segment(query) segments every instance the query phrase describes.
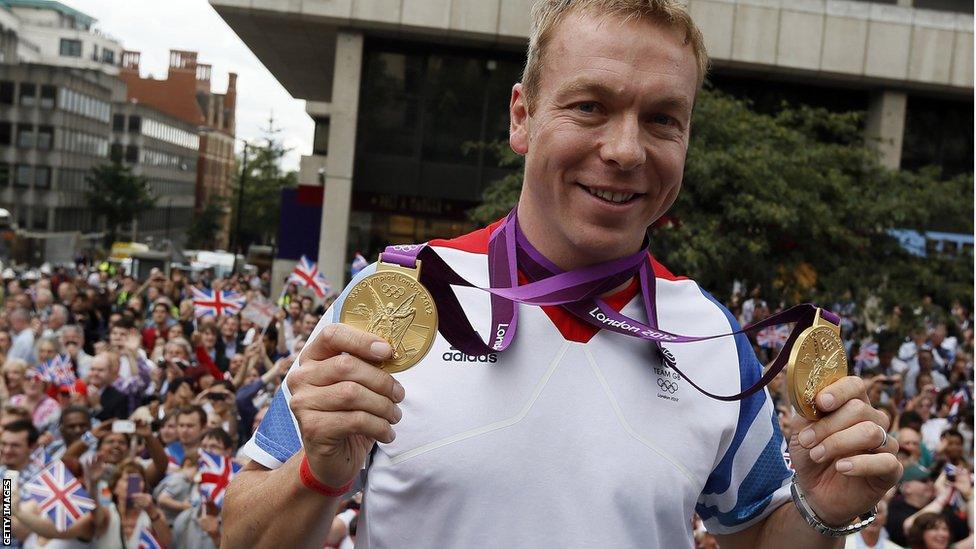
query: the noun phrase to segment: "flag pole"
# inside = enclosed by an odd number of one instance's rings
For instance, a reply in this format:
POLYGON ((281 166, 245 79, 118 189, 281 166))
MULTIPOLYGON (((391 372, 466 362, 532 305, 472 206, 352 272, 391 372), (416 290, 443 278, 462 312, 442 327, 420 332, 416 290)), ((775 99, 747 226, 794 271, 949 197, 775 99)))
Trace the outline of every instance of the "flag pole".
MULTIPOLYGON (((286 279, 279 296, 276 300, 275 303, 276 308, 282 308, 280 302, 284 297, 288 287, 289 283, 286 279)), ((261 335, 263 339, 263 337, 266 333, 269 327, 275 322, 275 318, 273 317, 271 322, 266 325, 262 331, 261 335)))

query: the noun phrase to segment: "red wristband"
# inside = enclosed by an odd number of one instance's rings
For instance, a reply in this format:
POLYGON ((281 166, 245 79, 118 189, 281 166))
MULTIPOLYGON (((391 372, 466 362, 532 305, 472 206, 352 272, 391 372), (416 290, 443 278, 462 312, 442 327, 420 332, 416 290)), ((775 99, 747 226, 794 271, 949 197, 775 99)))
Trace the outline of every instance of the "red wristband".
POLYGON ((345 485, 335 488, 329 486, 319 481, 314 475, 310 469, 307 456, 303 456, 300 466, 300 478, 303 485, 309 489, 328 497, 338 497, 347 493, 353 484, 354 479, 350 479, 345 485))

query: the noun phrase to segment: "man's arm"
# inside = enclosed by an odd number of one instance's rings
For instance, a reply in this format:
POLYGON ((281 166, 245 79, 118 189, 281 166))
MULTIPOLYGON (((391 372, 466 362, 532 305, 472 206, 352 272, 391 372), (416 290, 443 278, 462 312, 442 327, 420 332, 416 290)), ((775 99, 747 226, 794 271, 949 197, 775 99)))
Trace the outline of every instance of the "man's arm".
POLYGON ((792 502, 787 501, 762 521, 744 530, 731 534, 715 536, 723 549, 729 548, 733 549, 782 548, 787 542, 790 549, 831 549, 844 547, 845 538, 832 538, 821 535, 810 527, 801 516, 792 502))
POLYGON ((304 452, 298 452, 276 470, 268 470, 253 460, 236 476, 226 492, 223 510, 224 520, 221 546, 265 548, 288 547, 322 549, 333 522, 325 518, 335 516, 342 497, 327 497, 305 487, 300 480, 299 468, 304 452), (287 517, 282 516, 281 509, 288 509, 287 517))

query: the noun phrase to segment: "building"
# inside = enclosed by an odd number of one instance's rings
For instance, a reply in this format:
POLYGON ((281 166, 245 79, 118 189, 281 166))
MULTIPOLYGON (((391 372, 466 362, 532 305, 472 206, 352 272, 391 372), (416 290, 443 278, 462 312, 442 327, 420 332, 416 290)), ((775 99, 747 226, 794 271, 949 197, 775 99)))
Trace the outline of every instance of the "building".
MULTIPOLYGON (((485 152, 465 153, 464 143, 506 137, 508 128, 507 99, 512 84, 520 78, 528 35, 531 0, 296 0, 287 3, 262 0, 209 0, 216 10, 293 96, 307 101, 306 110, 315 122, 313 154, 302 159, 299 182, 306 185, 325 184, 319 250, 319 267, 330 280, 343 280, 354 251, 374 254, 386 243, 418 242, 467 230, 464 212, 479 200, 484 186, 498 177, 495 159, 485 152)), ((973 4, 959 0, 896 0, 872 2, 848 0, 689 0, 689 9, 704 34, 713 65, 711 80, 717 87, 753 98, 759 107, 771 93, 834 108, 867 110, 867 135, 875 140, 887 167, 940 164, 947 174, 971 170, 973 157, 973 4)))
POLYGON ((8 21, 9 27, 17 36, 16 59, 9 58, 3 62, 25 61, 34 63, 100 71, 112 75, 118 74, 122 48, 119 41, 93 28, 96 19, 54 0, 0 0, 0 11, 12 15, 15 22, 8 21))
POLYGON ((85 179, 92 167, 108 162, 113 102, 122 100, 125 94, 124 85, 117 79, 99 72, 25 63, 0 65, 0 206, 11 211, 20 228, 38 232, 95 231, 101 229, 85 206, 85 191, 90 187, 85 179))
POLYGON ((127 86, 128 99, 149 106, 197 128, 200 139, 196 168, 195 207, 197 214, 209 203, 218 202, 226 213, 221 220, 221 230, 216 242, 226 245, 229 232, 229 217, 235 163, 234 146, 236 127, 236 74, 230 72, 226 94, 214 93, 211 87, 211 66, 197 62, 197 53, 191 51, 171 50, 167 76, 163 79, 142 78, 139 71, 140 52, 129 51, 123 52, 120 76, 127 86))
POLYGON ((110 156, 131 166, 133 173, 148 178, 152 195, 157 198, 155 208, 140 215, 133 230, 144 240, 150 237, 157 241, 169 240, 181 247, 185 242, 185 232, 192 222, 197 182, 197 165, 201 139, 196 126, 151 107, 132 101, 114 105, 110 156))

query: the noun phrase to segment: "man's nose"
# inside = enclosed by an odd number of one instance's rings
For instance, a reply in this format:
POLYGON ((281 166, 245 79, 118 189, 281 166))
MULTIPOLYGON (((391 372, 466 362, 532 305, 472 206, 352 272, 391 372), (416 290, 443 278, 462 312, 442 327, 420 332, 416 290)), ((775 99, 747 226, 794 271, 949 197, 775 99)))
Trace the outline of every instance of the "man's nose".
POLYGON ((616 118, 611 125, 609 134, 601 150, 601 156, 604 161, 613 164, 619 169, 625 171, 634 170, 645 163, 647 154, 642 140, 640 123, 637 115, 624 115, 616 118))

